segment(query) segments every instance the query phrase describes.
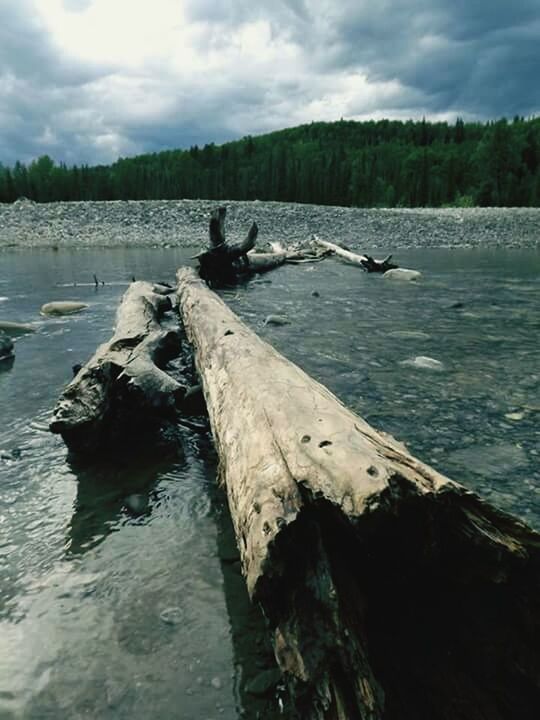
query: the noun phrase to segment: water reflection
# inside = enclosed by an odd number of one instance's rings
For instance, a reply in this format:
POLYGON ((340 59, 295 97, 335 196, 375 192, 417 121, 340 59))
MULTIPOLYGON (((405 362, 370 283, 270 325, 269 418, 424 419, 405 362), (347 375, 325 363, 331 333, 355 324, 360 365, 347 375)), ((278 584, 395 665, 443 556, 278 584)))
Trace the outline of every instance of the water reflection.
POLYGON ((241 717, 248 719, 280 717, 286 720, 287 715, 279 712, 277 693, 277 684, 280 676, 263 617, 258 607, 250 602, 241 568, 240 558, 225 495, 218 487, 212 491, 212 512, 217 528, 217 552, 221 567, 225 599, 231 630, 231 636, 234 652, 234 689, 238 711, 241 717))
POLYGON ((163 443, 157 447, 148 446, 140 448, 140 441, 133 443, 131 450, 125 447, 122 452, 110 453, 95 461, 69 454, 67 463, 77 482, 77 492, 74 508, 67 535, 66 552, 71 556, 81 554, 96 546, 124 522, 145 522, 152 511, 153 504, 157 498, 155 490, 161 476, 174 469, 177 473, 182 470, 183 456, 182 446, 178 442, 163 443))

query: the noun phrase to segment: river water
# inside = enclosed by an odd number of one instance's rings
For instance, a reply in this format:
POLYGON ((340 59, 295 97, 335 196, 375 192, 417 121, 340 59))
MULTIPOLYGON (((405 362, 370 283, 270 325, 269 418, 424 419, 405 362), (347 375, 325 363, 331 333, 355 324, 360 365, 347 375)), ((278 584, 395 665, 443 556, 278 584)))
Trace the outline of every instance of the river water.
MULTIPOLYGON (((270 718, 278 715, 274 699, 260 698, 255 685, 267 675, 272 662, 259 617, 246 598, 223 495, 215 485, 216 461, 209 434, 183 431, 182 447, 159 457, 149 448, 139 448, 130 458, 96 459, 83 465, 69 458, 61 440, 46 430, 50 413, 75 363, 84 362, 111 333, 116 306, 131 277, 173 282, 176 267, 189 262, 190 249, 49 251, 4 252, 0 257, 0 319, 32 323, 37 332, 16 339, 16 361, 0 373, 0 719, 90 718, 270 718), (47 320, 38 314, 43 302, 63 299, 81 300, 90 306, 82 314, 47 320), (94 271, 106 283, 96 290, 91 281, 94 271), (133 513, 133 496, 143 509, 133 513)), ((399 265, 423 271, 421 283, 394 283, 331 259, 312 265, 287 266, 221 295, 259 334, 329 388, 373 425, 405 441, 414 454, 540 530, 540 251, 528 249, 440 249, 399 251, 399 265), (263 324, 269 313, 289 318, 288 325, 263 324), (428 357, 442 364, 428 367, 417 357, 428 357)))

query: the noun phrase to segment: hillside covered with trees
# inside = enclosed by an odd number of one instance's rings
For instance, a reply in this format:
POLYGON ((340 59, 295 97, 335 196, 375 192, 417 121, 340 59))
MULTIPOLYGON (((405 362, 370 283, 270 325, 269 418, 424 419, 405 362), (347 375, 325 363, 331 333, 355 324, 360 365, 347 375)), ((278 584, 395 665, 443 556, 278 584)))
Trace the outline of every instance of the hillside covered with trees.
POLYGON ((449 205, 512 206, 540 206, 540 118, 526 119, 516 117, 512 122, 466 123, 458 119, 455 124, 388 120, 362 122, 344 121, 329 123, 319 122, 223 144, 160 152, 121 159, 108 166, 65 166, 44 155, 27 166, 17 162, 13 168, 0 165, 0 202, 11 202, 22 196, 41 202, 81 200, 171 199, 192 198, 243 200, 255 199, 366 207, 412 207, 449 205))

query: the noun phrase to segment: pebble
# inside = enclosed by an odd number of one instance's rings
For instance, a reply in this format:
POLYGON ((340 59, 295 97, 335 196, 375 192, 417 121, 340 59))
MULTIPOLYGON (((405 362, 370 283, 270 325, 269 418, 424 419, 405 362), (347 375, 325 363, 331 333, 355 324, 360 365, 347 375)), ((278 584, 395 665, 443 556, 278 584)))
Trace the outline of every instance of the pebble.
POLYGON ((264 325, 272 325, 281 326, 285 325, 290 324, 290 320, 287 317, 278 315, 268 315, 264 321, 264 325))
POLYGON ((166 624, 172 625, 176 625, 181 623, 183 619, 183 613, 180 607, 171 607, 162 611, 159 616, 162 621, 166 624))
POLYGON ((525 416, 525 414, 526 413, 517 411, 518 412, 514 412, 506 413, 504 416, 506 419, 514 421, 518 421, 522 420, 525 416))
POLYGON ((443 363, 433 358, 426 356, 416 356, 416 357, 407 359, 400 362, 400 365, 409 366, 414 367, 420 369, 424 369, 436 371, 442 371, 444 367, 443 363))

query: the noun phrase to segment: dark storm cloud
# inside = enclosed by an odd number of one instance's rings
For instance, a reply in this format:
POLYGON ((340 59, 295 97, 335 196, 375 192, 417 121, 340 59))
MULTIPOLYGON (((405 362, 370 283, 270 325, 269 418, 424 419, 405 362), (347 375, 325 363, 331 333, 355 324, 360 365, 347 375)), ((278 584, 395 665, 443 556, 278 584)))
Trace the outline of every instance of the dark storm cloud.
MULTIPOLYGON (((457 0, 453 2, 438 0, 384 0, 374 4, 351 2, 341 3, 339 13, 330 12, 320 36, 328 38, 327 52, 317 53, 317 61, 321 68, 363 68, 372 81, 396 80, 405 86, 423 93, 426 112, 461 112, 486 118, 508 114, 532 114, 540 111, 540 96, 535 80, 540 71, 540 3, 536 0, 520 0, 510 3, 505 0, 457 0)), ((314 50, 319 43, 317 36, 311 46, 314 50)))
POLYGON ((63 126, 62 121, 73 108, 82 105, 87 84, 107 75, 112 70, 97 63, 81 62, 64 57, 51 40, 37 14, 31 0, 20 0, 16 4, 4 1, 4 5, 10 5, 3 13, 0 28, 0 163, 11 164, 16 160, 26 161, 48 152, 58 160, 68 160, 78 156, 79 144, 70 128, 63 126))
MULTIPOLYGON (((96 47, 96 61, 76 59, 54 43, 31 0, 0 0, 0 162, 11 164, 17 159, 25 161, 45 153, 64 162, 109 162, 117 156, 226 140, 320 118, 456 116, 481 119, 540 113, 540 97, 537 80, 540 73, 540 0, 430 0, 339 0, 236 0, 184 0, 185 25, 193 30, 189 41, 198 58, 192 67, 150 48, 142 64, 103 63, 96 47), (252 44, 247 56, 242 43, 252 44)), ((63 7, 74 17, 88 9, 94 0, 63 0, 63 7)), ((159 14, 159 0, 153 11, 159 14)))

